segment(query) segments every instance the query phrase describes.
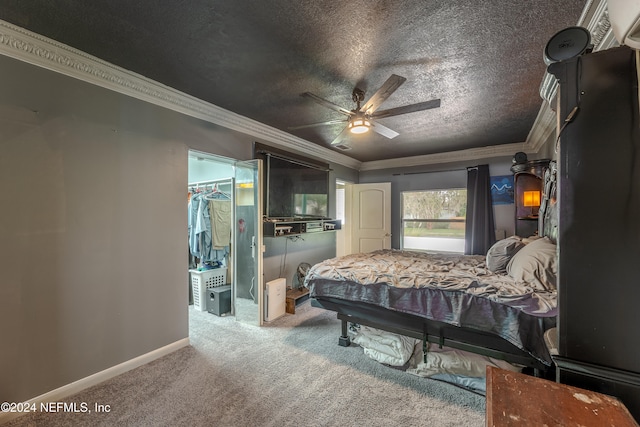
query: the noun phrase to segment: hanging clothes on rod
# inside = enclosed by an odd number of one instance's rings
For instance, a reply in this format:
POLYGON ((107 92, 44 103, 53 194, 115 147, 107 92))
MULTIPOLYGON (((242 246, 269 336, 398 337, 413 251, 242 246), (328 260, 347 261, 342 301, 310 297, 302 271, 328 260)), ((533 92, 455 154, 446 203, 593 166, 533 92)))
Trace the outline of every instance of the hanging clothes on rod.
POLYGON ((212 248, 215 250, 221 250, 229 246, 231 235, 231 201, 230 194, 220 190, 217 183, 215 183, 212 192, 204 196, 208 200, 212 230, 212 248))
POLYGON ((223 265, 229 252, 231 225, 231 199, 230 194, 220 189, 218 184, 232 184, 231 180, 220 182, 214 181, 189 184, 190 194, 188 206, 188 227, 189 249, 192 256, 200 259, 200 265, 207 263, 214 263, 218 266, 223 265))
POLYGON ((209 204, 210 216, 212 224, 212 244, 213 248, 218 250, 229 246, 231 235, 231 201, 222 199, 210 199, 209 204))
POLYGON ((214 183, 210 193, 205 196, 208 200, 213 200, 213 199, 217 200, 220 199, 229 200, 230 202, 231 198, 230 193, 220 190, 217 183, 214 183))

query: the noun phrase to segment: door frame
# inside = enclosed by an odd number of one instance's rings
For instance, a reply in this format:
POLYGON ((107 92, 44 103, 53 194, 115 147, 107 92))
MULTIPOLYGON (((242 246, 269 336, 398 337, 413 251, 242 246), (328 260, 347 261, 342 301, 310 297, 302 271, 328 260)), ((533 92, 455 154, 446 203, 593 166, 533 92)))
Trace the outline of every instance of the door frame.
MULTIPOLYGON (((256 225, 255 229, 256 235, 255 254, 256 264, 253 265, 257 272, 256 277, 256 284, 258 295, 258 308, 259 326, 263 324, 264 309, 263 308, 264 295, 263 282, 263 254, 264 250, 262 213, 263 207, 263 194, 261 182, 263 178, 263 165, 262 160, 258 159, 242 160, 230 158, 213 153, 206 152, 189 148, 187 151, 187 160, 192 155, 201 156, 205 159, 214 162, 222 163, 231 165, 233 169, 233 176, 229 177, 232 183, 232 189, 231 202, 233 206, 231 217, 232 226, 231 247, 229 255, 230 259, 230 264, 233 266, 230 283, 232 287, 231 310, 231 314, 235 317, 236 313, 235 304, 235 298, 237 274, 235 267, 237 256, 235 252, 237 248, 235 231, 237 228, 236 205, 237 201, 235 196, 237 181, 235 174, 238 163, 245 163, 256 162, 257 168, 258 185, 254 185, 254 199, 257 204, 256 215, 256 225)), ((187 165, 187 184, 189 180, 189 165, 187 165)))
MULTIPOLYGON (((239 164, 251 164, 256 172, 257 181, 253 187, 253 196, 256 206, 255 229, 254 227, 255 237, 253 246, 255 265, 254 263, 255 277, 255 281, 258 297, 258 323, 261 327, 264 323, 264 296, 263 263, 263 254, 265 250, 263 239, 263 188, 262 181, 264 177, 263 159, 251 159, 249 160, 237 160, 234 164, 235 172, 234 181, 236 186, 239 185, 237 177, 237 168, 239 164)), ((236 210, 236 205, 234 205, 233 236, 234 250, 237 250, 236 238, 236 234, 238 226, 235 218, 236 210)), ((235 308, 235 289, 233 298, 234 310, 235 308)), ((235 194, 236 188, 233 189, 235 194)))
POLYGON ((351 233, 350 229, 351 225, 351 190, 353 183, 339 179, 336 179, 335 183, 336 191, 335 190, 336 198, 336 214, 335 218, 342 220, 341 229, 336 231, 336 256, 346 255, 351 253, 351 233), (337 207, 338 203, 337 202, 338 186, 344 187, 344 196, 342 217, 338 217, 337 207))

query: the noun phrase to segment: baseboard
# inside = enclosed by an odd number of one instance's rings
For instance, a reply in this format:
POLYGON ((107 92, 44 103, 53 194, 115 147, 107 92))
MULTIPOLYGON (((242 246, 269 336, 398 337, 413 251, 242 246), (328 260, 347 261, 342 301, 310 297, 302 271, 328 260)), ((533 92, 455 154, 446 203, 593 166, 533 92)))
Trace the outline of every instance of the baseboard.
MULTIPOLYGON (((189 338, 185 338, 124 362, 71 383, 38 396, 23 403, 34 404, 38 406, 43 402, 55 402, 60 401, 83 390, 115 377, 121 374, 150 362, 184 347, 189 345, 189 338)), ((0 412, 0 424, 3 424, 22 415, 21 413, 4 412, 0 412)))

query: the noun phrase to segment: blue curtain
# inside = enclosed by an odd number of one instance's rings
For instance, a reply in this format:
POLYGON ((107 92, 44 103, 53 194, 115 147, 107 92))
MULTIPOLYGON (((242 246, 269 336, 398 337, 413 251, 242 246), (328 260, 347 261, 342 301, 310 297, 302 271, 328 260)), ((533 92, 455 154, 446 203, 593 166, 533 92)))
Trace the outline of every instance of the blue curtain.
POLYGON ((493 211, 491 197, 489 165, 478 165, 480 166, 467 168, 467 204, 465 238, 465 254, 470 255, 485 255, 490 247, 495 243, 495 229, 493 211))

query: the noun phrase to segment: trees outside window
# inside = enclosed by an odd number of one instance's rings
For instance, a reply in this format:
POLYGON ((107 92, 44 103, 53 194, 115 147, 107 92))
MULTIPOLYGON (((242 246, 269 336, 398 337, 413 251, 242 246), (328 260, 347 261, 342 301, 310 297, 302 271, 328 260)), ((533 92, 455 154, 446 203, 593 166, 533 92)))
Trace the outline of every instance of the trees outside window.
POLYGON ((402 193, 402 237, 403 249, 411 249, 448 252, 464 252, 465 227, 467 194, 466 189, 439 189, 441 190, 418 191, 408 191, 402 193))

